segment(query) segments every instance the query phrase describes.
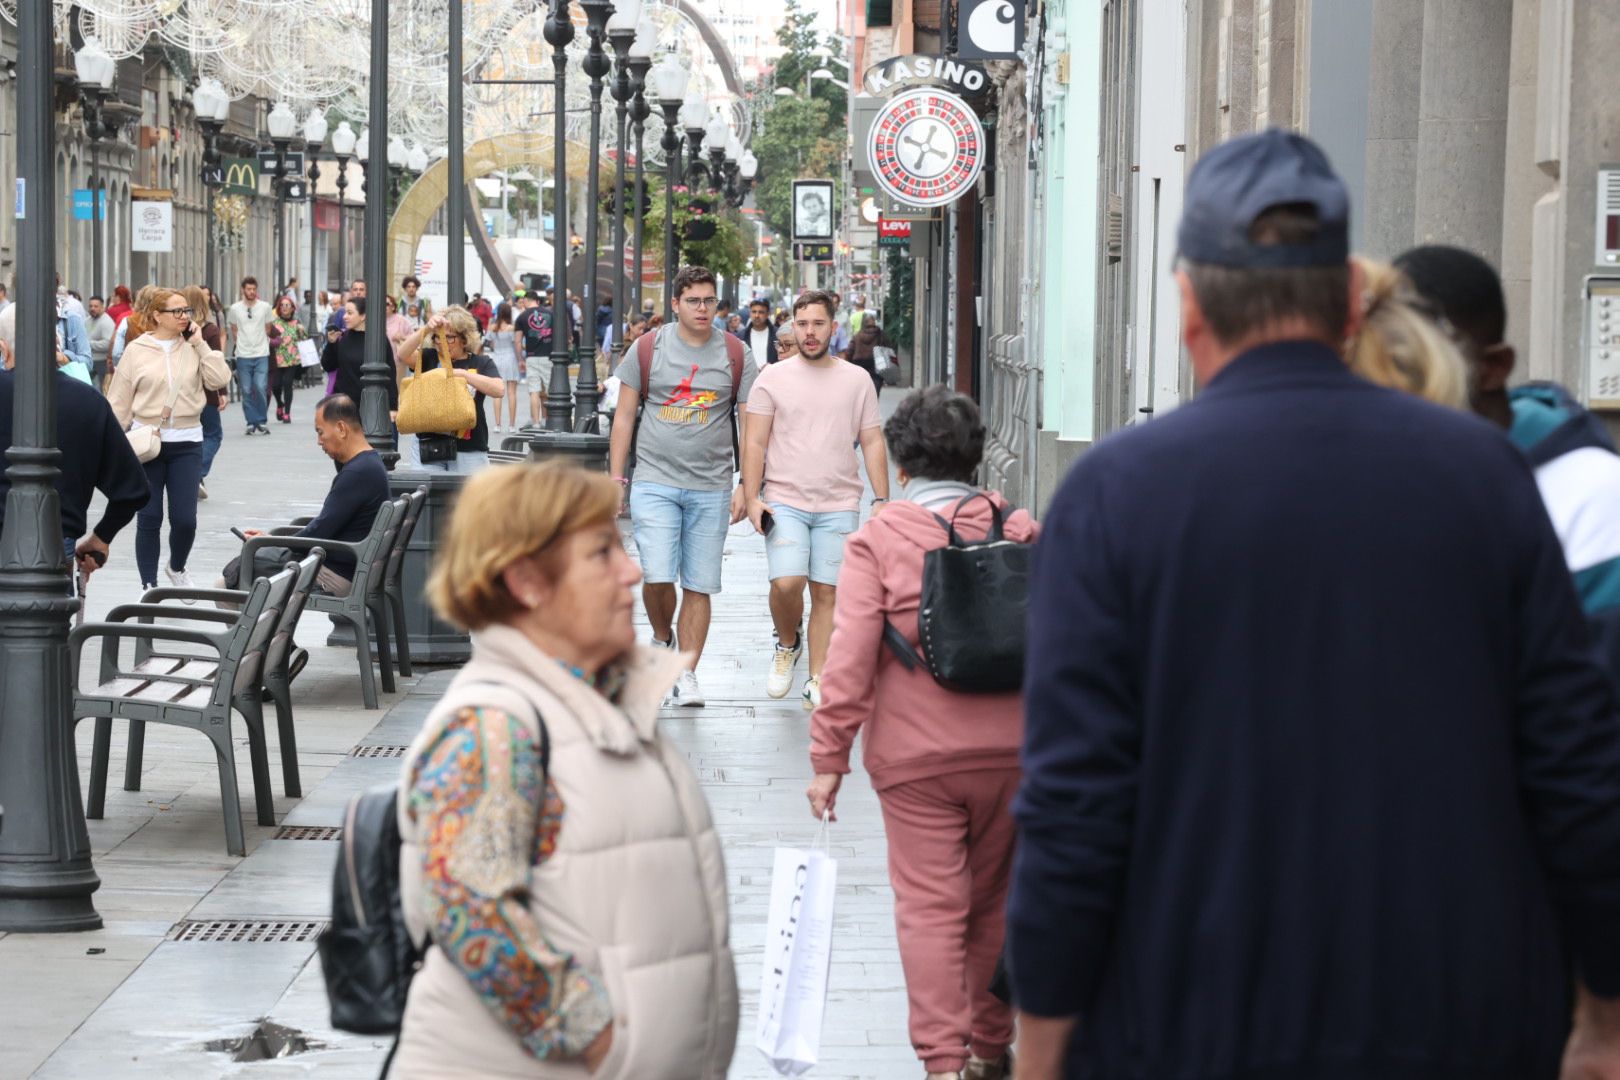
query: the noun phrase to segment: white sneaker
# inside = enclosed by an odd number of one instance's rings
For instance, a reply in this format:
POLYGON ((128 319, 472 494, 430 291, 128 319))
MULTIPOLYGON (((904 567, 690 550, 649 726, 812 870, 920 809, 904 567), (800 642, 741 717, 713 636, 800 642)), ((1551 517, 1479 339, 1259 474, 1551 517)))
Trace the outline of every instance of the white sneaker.
MULTIPOLYGON (((187 572, 183 570, 176 571, 170 567, 165 567, 165 573, 171 585, 176 588, 191 589, 195 587, 187 572)), ((196 603, 195 599, 186 598, 181 601, 188 605, 196 603)))
POLYGON ((650 640, 650 646, 656 649, 663 649, 671 651, 677 651, 677 644, 673 631, 669 640, 665 641, 661 641, 654 637, 650 640))
POLYGON ((806 711, 812 711, 820 707, 822 699, 819 676, 811 676, 806 682, 802 697, 803 706, 806 711))
POLYGON ((774 699, 784 698, 792 687, 794 679, 794 668, 803 651, 803 636, 801 631, 794 646, 786 648, 779 643, 775 645, 767 681, 767 695, 774 699))
POLYGON ((706 702, 693 672, 689 671, 683 671, 670 694, 670 703, 682 707, 704 707, 706 702))

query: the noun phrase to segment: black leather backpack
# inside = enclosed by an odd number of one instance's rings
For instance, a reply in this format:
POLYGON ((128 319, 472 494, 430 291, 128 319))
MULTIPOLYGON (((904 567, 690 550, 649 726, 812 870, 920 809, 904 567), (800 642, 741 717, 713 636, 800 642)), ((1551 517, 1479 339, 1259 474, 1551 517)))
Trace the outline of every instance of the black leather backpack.
POLYGON ((909 671, 922 664, 942 687, 963 693, 1006 693, 1022 688, 1032 545, 1005 539, 1002 510, 986 494, 978 493, 957 504, 949 521, 935 514, 946 535, 946 544, 925 553, 918 618, 921 658, 894 623, 885 623, 884 640, 909 671), (992 506, 992 522, 985 540, 964 542, 953 525, 962 508, 976 498, 985 498, 992 506))
MULTIPOLYGON (((333 1028, 360 1034, 397 1034, 400 1030, 411 980, 420 966, 424 951, 415 944, 404 919, 400 883, 402 837, 398 828, 397 803, 401 796, 398 784, 369 789, 349 801, 334 875, 330 925, 319 937, 318 946, 333 1028)), ((542 773, 549 776, 550 739, 544 722, 539 721, 542 773)))

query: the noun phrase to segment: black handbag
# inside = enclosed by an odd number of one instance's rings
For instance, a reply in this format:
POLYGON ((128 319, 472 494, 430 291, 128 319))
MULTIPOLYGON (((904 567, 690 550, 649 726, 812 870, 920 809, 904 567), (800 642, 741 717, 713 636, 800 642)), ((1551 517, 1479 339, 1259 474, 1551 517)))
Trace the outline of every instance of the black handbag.
POLYGON ((445 434, 418 434, 419 460, 424 464, 428 464, 453 461, 457 458, 458 452, 457 441, 454 436, 445 434))
POLYGON ((946 535, 946 544, 925 553, 918 618, 921 658, 893 622, 885 623, 884 640, 909 671, 922 664, 942 687, 963 693, 1003 693, 1021 690, 1027 638, 1026 624, 1033 545, 1005 539, 1002 511, 988 496, 980 492, 957 504, 951 520, 935 515, 946 535), (992 505, 992 522, 987 536, 982 541, 964 542, 953 525, 962 507, 975 498, 985 498, 992 505))

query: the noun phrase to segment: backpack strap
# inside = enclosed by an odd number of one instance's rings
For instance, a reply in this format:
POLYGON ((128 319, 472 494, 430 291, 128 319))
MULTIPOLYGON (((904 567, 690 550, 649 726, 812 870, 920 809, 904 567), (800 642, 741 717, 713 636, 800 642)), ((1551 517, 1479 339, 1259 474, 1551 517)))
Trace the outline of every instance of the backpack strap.
POLYGON ((954 529, 954 521, 964 507, 976 499, 983 498, 989 503, 992 513, 992 523, 985 538, 985 542, 1001 542, 1004 538, 1004 522, 1002 510, 987 493, 981 491, 967 497, 960 501, 954 509, 950 522, 946 522, 936 514, 936 518, 945 525, 953 546, 964 546, 954 529))
POLYGON ((650 390, 650 379, 654 353, 655 341, 658 331, 643 334, 637 343, 637 354, 640 377, 640 400, 644 404, 648 397, 650 390))
POLYGON ((738 397, 744 372, 745 355, 743 342, 736 336, 727 332, 723 332, 726 349, 731 370, 733 398, 728 413, 730 422, 736 471, 741 472, 740 438, 738 420, 738 412, 741 407, 738 397))

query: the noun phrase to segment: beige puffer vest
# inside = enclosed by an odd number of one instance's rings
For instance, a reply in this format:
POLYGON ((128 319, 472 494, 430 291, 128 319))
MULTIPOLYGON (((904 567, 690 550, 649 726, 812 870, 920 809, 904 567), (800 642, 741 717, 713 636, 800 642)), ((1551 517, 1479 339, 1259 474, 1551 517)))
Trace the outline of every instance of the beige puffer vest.
MULTIPOLYGON (((473 635, 473 656, 429 716, 406 761, 405 791, 414 784, 413 764, 451 718, 466 707, 500 707, 521 718, 542 714, 551 743, 550 776, 565 806, 555 851, 531 873, 531 909, 551 944, 602 976, 613 1005, 614 1038, 596 1080, 718 1080, 725 1075, 736 1044, 739 1003, 729 932, 723 852, 705 798, 681 751, 669 744, 657 730, 658 708, 683 666, 680 657, 662 650, 637 650, 617 706, 575 678, 514 629, 492 628, 473 635)), ((412 982, 393 1078, 584 1078, 587 1072, 579 1061, 543 1062, 531 1057, 440 949, 432 948, 412 982)), ((402 885, 407 923, 419 938, 425 933, 416 822, 401 798, 402 885)))

